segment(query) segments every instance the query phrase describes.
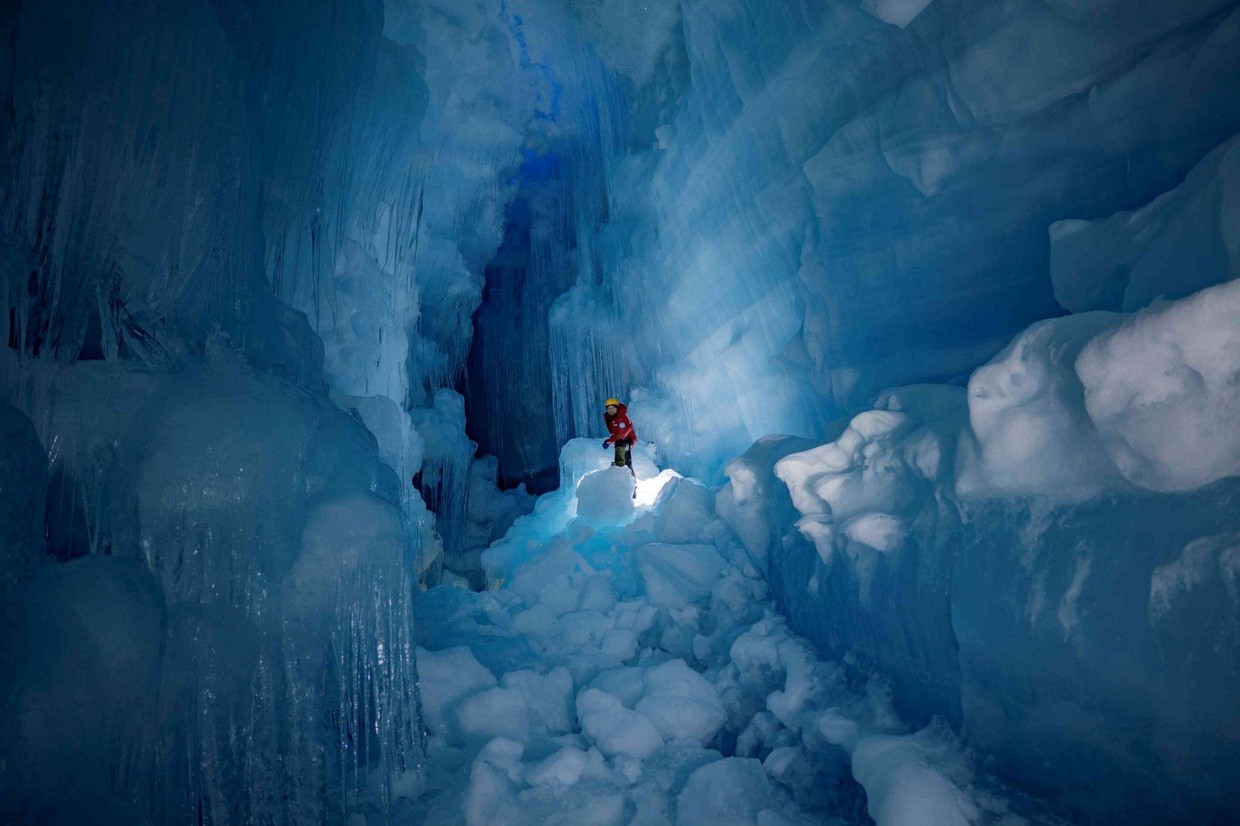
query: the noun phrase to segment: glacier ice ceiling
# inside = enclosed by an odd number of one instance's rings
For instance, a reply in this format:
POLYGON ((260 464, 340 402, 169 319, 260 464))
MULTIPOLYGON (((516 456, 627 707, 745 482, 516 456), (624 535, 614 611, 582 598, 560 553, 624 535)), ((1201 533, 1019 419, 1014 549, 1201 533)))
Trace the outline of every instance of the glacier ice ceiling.
POLYGON ((1240 798, 1240 1, 1213 0, 13 0, 0 6, 0 815, 3 823, 679 826, 1233 823, 1240 798), (621 398, 639 436, 628 468, 614 466, 601 406, 621 398))

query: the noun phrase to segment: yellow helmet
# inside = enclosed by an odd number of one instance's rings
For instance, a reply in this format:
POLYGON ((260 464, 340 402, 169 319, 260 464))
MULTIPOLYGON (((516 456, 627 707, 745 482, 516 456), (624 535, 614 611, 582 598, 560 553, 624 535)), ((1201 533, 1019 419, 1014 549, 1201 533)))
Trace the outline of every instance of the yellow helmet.
POLYGON ((610 398, 605 401, 604 407, 613 406, 619 407, 620 403, 616 398, 610 398))

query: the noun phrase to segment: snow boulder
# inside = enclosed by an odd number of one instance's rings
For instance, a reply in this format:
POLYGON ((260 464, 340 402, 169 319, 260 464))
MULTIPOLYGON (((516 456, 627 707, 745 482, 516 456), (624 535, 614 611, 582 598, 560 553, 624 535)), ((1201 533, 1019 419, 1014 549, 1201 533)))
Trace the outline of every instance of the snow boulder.
POLYGON ((1240 473, 1240 284, 1236 280, 1201 291, 1181 301, 1153 307, 1096 336, 1082 350, 1075 366, 1084 390, 1084 405, 1106 451, 1126 479, 1147 489, 1161 491, 1188 491, 1240 473))
POLYGON ((610 467, 586 474, 577 485, 577 517, 593 527, 599 528, 626 524, 632 520, 636 512, 633 497, 635 481, 627 468, 610 467))
POLYGON ((1074 368, 1077 357, 1091 340, 1123 321, 1121 316, 1107 313, 1091 313, 1039 322, 1017 336, 1001 354, 971 375, 968 387, 970 437, 963 442, 958 493, 965 497, 1039 496, 1062 501, 1082 501, 1110 489, 1126 487, 1086 412, 1083 386, 1074 368))
POLYGON ((654 543, 637 548, 636 555, 638 567, 645 584, 647 597, 652 606, 668 609, 678 609, 707 598, 727 563, 713 545, 670 545, 654 543))
POLYGON ((477 660, 468 648, 457 647, 441 651, 430 651, 419 647, 416 652, 420 682, 421 707, 424 722, 431 734, 454 739, 457 732, 455 726, 449 727, 450 723, 455 723, 455 707, 462 699, 498 685, 494 675, 477 660))
POLYGON ((955 755, 933 727, 912 735, 897 736, 879 735, 863 738, 853 749, 853 774, 866 790, 869 813, 878 826, 970 826, 981 821, 979 807, 952 779, 953 769, 959 774, 960 768, 951 762, 955 755))
POLYGON ((642 698, 636 703, 636 710, 647 717, 668 741, 691 740, 704 745, 708 744, 726 721, 726 715, 722 702, 713 686, 682 660, 674 660, 649 668, 643 676, 644 689, 642 698))
POLYGON ((760 813, 779 806, 779 799, 759 760, 733 757, 708 764, 695 770, 678 796, 676 826, 750 826, 759 822, 760 813))
POLYGON ((530 733, 530 712, 523 695, 519 690, 499 687, 491 687, 462 700, 456 708, 456 716, 461 734, 465 739, 486 742, 498 736, 519 742, 528 741, 530 733))
POLYGON ((625 707, 621 700, 614 695, 598 689, 588 688, 577 696, 577 714, 585 734, 592 739, 600 752, 609 757, 624 756, 645 760, 664 746, 664 739, 654 724, 644 714, 625 707))
POLYGON ((655 535, 659 542, 674 544, 709 541, 709 537, 705 535, 714 516, 714 494, 708 489, 692 480, 678 477, 670 480, 661 490, 652 509, 656 515, 655 522, 655 535))

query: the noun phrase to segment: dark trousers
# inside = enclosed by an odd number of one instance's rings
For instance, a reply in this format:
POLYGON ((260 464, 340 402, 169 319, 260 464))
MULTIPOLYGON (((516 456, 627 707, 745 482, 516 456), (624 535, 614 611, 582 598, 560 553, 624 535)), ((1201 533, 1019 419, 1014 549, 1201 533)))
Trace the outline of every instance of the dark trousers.
POLYGON ((614 448, 615 454, 614 464, 622 467, 629 466, 631 470, 631 463, 629 459, 629 450, 632 443, 626 440, 622 440, 614 443, 614 448))

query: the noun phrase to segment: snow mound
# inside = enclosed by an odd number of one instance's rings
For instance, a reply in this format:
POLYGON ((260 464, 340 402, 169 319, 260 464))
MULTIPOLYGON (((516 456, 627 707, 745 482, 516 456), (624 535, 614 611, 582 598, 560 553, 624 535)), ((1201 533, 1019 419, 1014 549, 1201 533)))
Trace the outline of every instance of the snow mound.
POLYGON ((626 467, 610 467, 603 470, 590 473, 583 477, 577 487, 577 516, 593 528, 627 524, 635 515, 634 493, 635 480, 626 467))

